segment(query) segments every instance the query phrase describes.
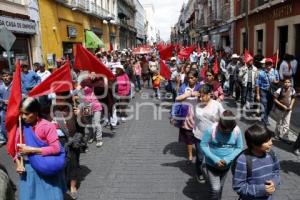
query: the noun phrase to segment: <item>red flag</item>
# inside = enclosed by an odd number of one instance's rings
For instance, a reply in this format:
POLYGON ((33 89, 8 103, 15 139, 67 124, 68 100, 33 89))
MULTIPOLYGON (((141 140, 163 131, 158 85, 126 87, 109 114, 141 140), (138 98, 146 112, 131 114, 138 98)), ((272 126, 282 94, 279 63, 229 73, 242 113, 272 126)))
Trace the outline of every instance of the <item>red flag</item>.
POLYGON ((173 45, 169 45, 165 47, 159 51, 160 55, 160 59, 165 60, 167 60, 173 56, 173 45))
POLYGON ((115 78, 113 74, 110 69, 109 69, 98 59, 90 52, 83 47, 79 44, 77 44, 76 49, 76 53, 74 65, 75 68, 81 70, 87 70, 91 72, 94 72, 98 74, 102 74, 106 76, 108 78, 107 79, 111 80, 115 78))
POLYGON ((171 76, 171 72, 167 65, 166 65, 164 60, 160 60, 160 75, 164 77, 166 80, 170 80, 171 76))
POLYGON ((113 45, 110 41, 109 52, 112 52, 113 50, 113 45))
POLYGON ((164 48, 166 47, 161 43, 160 43, 156 45, 157 49, 160 51, 164 48))
POLYGON ((5 121, 5 125, 7 130, 7 134, 8 138, 7 147, 8 154, 12 156, 13 157, 15 157, 16 153, 16 135, 18 120, 20 113, 19 111, 21 103, 22 98, 21 87, 21 72, 20 61, 18 60, 16 64, 16 70, 14 74, 12 83, 11 92, 8 103, 5 121))
POLYGON ((244 56, 245 63, 247 63, 251 60, 253 60, 253 58, 250 53, 249 53, 247 49, 245 49, 244 56))
POLYGON ((28 96, 35 97, 46 95, 51 93, 64 92, 72 90, 73 86, 72 85, 72 80, 70 67, 69 62, 66 62, 66 63, 54 72, 46 79, 38 85, 31 90, 28 95, 28 96))
POLYGON ((192 47, 188 47, 180 50, 179 55, 178 53, 179 58, 187 58, 185 59, 189 58, 190 55, 194 50, 195 49, 194 46, 190 46, 192 47))
POLYGON ((213 67, 213 71, 216 76, 219 72, 219 68, 218 61, 217 57, 215 57, 215 61, 213 67))

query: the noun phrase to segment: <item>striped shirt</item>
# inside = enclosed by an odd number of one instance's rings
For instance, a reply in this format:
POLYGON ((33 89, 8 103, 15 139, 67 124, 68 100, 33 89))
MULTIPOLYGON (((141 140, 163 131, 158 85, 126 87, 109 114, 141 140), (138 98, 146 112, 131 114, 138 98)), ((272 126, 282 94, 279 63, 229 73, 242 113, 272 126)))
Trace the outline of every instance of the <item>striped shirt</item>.
POLYGON ((265 182, 271 180, 272 180, 275 186, 276 191, 280 183, 280 177, 279 170, 280 170, 279 161, 275 155, 275 162, 269 153, 264 156, 260 158, 258 157, 252 156, 252 176, 247 178, 247 173, 246 156, 243 154, 241 154, 236 161, 236 166, 233 178, 233 188, 240 196, 242 200, 272 200, 272 195, 267 195, 265 188, 265 182))

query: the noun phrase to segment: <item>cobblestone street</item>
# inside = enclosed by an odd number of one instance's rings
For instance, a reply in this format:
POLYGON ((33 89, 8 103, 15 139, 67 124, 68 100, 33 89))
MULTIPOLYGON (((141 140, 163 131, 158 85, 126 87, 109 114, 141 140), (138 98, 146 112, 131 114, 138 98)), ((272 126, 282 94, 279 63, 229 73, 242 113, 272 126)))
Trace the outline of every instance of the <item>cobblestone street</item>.
MULTIPOLYGON (((127 199, 134 200, 148 199, 155 200, 164 200, 207 199, 207 186, 199 184, 194 177, 194 165, 186 166, 186 149, 184 145, 178 143, 178 130, 170 125, 168 121, 168 114, 165 112, 161 120, 153 120, 153 108, 149 106, 144 106, 140 108, 140 119, 129 121, 120 125, 114 137, 111 137, 110 133, 104 129, 104 140, 104 144, 100 149, 96 148, 95 143, 91 144, 89 153, 81 154, 81 178, 79 190, 79 199, 94 200, 94 199, 109 200, 127 199)), ((281 163, 281 174, 282 180, 281 189, 277 192, 276 199, 283 200, 299 200, 300 182, 300 168, 299 159, 291 153, 289 145, 275 140, 273 141, 275 151, 279 155, 281 163)), ((230 172, 225 185, 223 195, 223 199, 228 200, 238 199, 231 187, 231 174, 230 172)), ((16 181, 17 177, 11 162, 7 162, 7 158, 3 147, 1 150, 1 163, 5 163, 12 178, 16 181)), ((136 99, 131 102, 133 103, 146 101, 141 99, 138 94, 136 99)), ((247 125, 243 122, 239 122, 240 127, 244 130, 247 125)), ((159 101, 150 99, 152 100, 146 100, 154 103, 159 107, 159 101)), ((225 104, 229 105, 228 100, 225 104)))

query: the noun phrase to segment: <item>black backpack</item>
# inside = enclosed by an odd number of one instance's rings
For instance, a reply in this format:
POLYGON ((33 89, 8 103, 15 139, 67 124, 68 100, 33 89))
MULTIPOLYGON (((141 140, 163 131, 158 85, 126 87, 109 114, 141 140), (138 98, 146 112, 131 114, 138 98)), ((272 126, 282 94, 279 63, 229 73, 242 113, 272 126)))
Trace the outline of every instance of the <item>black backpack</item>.
MULTIPOLYGON (((234 175, 236 168, 236 164, 237 160, 240 156, 240 155, 244 154, 246 158, 246 163, 247 175, 247 179, 252 176, 252 160, 253 156, 249 149, 246 149, 244 150, 236 156, 236 157, 233 161, 231 167, 231 171, 233 176, 234 175)), ((274 163, 276 162, 276 158, 275 153, 272 149, 271 151, 266 154, 268 154, 270 155, 273 162, 274 163)))

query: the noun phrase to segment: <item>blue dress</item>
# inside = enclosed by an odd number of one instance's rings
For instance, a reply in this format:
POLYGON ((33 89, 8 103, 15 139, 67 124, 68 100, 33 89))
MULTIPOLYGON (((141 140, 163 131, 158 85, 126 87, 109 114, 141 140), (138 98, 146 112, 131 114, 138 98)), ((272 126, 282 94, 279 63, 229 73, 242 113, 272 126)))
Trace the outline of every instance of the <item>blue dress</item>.
POLYGON ((51 176, 43 176, 39 174, 33 169, 28 161, 25 161, 25 170, 26 172, 20 177, 19 188, 19 199, 22 200, 62 200, 64 199, 64 194, 67 188, 66 187, 64 174, 64 170, 63 170, 59 173, 57 175, 51 176))

